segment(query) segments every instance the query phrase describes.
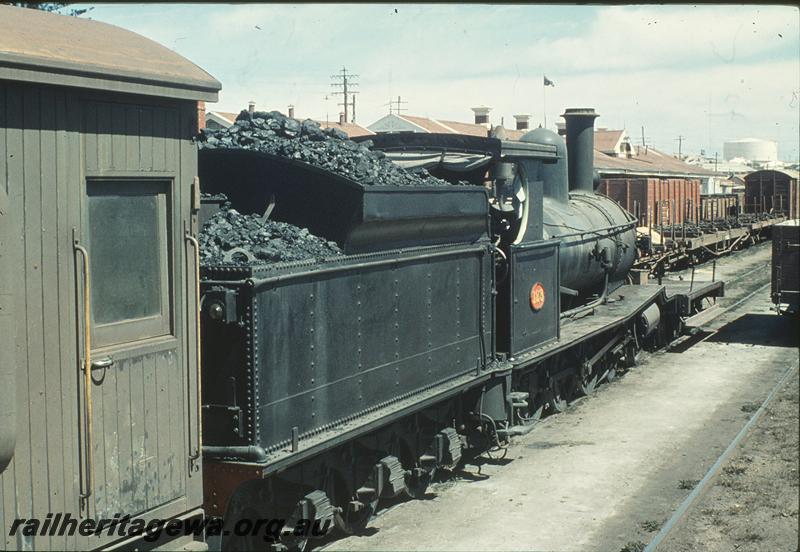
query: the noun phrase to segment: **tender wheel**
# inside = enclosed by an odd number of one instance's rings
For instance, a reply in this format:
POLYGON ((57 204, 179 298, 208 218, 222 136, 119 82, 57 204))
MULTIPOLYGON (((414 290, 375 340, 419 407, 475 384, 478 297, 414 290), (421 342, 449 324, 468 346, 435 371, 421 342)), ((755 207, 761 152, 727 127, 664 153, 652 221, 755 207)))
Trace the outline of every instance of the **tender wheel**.
POLYGON ((359 500, 352 500, 334 514, 334 523, 339 530, 348 535, 356 534, 364 530, 375 511, 377 504, 377 499, 366 503, 359 500))
MULTIPOLYGON (((221 549, 225 552, 242 552, 250 550, 269 550, 271 544, 268 538, 265 543, 264 535, 247 531, 243 531, 242 534, 235 534, 231 530, 231 535, 223 538, 221 549)), ((243 520, 256 520, 264 517, 252 508, 247 508, 241 512, 237 518, 243 520)))
POLYGON ((413 499, 420 499, 424 496, 433 477, 434 474, 422 468, 414 468, 406 472, 404 494, 413 499))

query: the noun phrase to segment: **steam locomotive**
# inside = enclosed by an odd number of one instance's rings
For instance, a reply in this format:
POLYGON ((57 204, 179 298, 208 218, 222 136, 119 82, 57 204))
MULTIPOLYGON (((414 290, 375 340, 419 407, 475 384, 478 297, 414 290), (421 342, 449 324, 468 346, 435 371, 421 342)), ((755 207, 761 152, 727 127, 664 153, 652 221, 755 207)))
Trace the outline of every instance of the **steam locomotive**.
MULTIPOLYGON (((303 227, 341 245, 346 255, 325 260, 263 265, 205 264, 201 277, 204 490, 206 515, 222 516, 229 525, 243 518, 305 520, 349 534, 362 530, 383 500, 399 496, 420 497, 439 470, 449 470, 477 454, 505 449, 513 436, 529 432, 542 415, 564 410, 575 397, 591 394, 601 381, 610 381, 634 364, 638 350, 671 341, 707 299, 722 294, 722 282, 694 285, 633 285, 630 270, 635 258, 635 218, 611 200, 594 192, 592 159, 595 111, 591 109, 566 109, 566 140, 546 129, 535 129, 516 141, 460 135, 414 134, 377 135, 362 143, 401 166, 453 182, 452 187, 365 187, 356 180, 278 155, 235 149, 200 150, 199 172, 205 193, 226 194, 235 210, 259 214, 268 204, 271 217, 303 227)), ((308 535, 284 534, 274 547, 303 548, 308 535)), ((251 548, 258 543, 240 537, 222 542, 224 548, 251 548)))

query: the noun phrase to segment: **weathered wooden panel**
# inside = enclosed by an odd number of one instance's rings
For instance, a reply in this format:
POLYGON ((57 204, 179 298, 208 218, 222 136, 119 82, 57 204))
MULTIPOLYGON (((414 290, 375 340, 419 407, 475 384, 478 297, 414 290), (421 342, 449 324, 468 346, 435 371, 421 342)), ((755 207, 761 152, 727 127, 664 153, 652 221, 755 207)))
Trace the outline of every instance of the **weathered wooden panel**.
POLYGON ((86 166, 87 174, 100 174, 110 172, 138 173, 159 172, 177 172, 180 161, 177 142, 179 113, 178 109, 158 106, 145 106, 93 101, 86 103, 83 109, 84 116, 83 123, 86 166))
MULTIPOLYGON (((14 459, 0 476, 0 523, 8 528, 14 518, 45 517, 48 512, 65 512, 79 516, 80 477, 86 443, 80 416, 83 399, 79 349, 80 342, 76 287, 82 280, 73 249, 73 228, 79 240, 85 241, 87 223, 83 209, 86 175, 145 176, 158 171, 158 178, 172 179, 169 247, 174 258, 172 338, 159 344, 102 353, 120 354, 119 359, 94 385, 94 490, 89 512, 94 518, 122 513, 170 516, 201 505, 200 477, 190 480, 187 473, 189 392, 197 383, 186 357, 186 250, 182 227, 189 216, 184 201, 196 167, 196 156, 182 121, 182 111, 175 105, 133 101, 122 96, 99 99, 93 93, 72 89, 0 82, 0 195, 6 192, 13 247, 19 251, 18 270, 14 271, 14 309, 20 334, 13 351, 16 362, 17 437, 14 459)), ((4 530, 0 549, 84 549, 102 542, 82 537, 11 537, 4 530)), ((193 102, 184 107, 194 113, 193 102)))

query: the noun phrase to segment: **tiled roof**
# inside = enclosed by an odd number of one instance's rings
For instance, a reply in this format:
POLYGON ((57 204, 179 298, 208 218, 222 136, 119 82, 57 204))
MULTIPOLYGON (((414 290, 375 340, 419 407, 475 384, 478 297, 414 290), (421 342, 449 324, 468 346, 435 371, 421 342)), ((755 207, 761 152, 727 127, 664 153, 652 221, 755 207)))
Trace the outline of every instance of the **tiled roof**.
POLYGON ((374 135, 375 133, 366 128, 354 123, 345 123, 341 124, 338 122, 315 121, 324 129, 327 128, 337 128, 343 131, 350 137, 355 137, 367 135, 374 135))
POLYGON ((236 113, 216 111, 208 112, 213 113, 220 117, 221 117, 233 124, 240 113, 236 113))
POLYGON ((594 134, 595 148, 596 149, 602 152, 614 152, 617 145, 624 134, 624 130, 615 130, 597 129, 594 134))
MULTIPOLYGON (((426 117, 407 115, 396 115, 395 116, 422 129, 430 133, 460 134, 481 137, 485 137, 489 136, 490 132, 486 125, 449 120, 435 119, 426 117)), ((520 130, 505 128, 506 139, 514 140, 518 140, 526 133, 533 129, 520 130)))
POLYGON ((522 130, 510 129, 505 129, 506 134, 509 140, 519 140, 525 134, 529 132, 534 129, 526 129, 522 130))
POLYGON ((594 165, 601 173, 610 174, 617 172, 621 174, 644 174, 659 175, 663 174, 678 175, 712 176, 716 173, 695 165, 688 164, 660 151, 650 148, 645 149, 637 146, 635 149, 636 155, 630 158, 616 157, 604 154, 596 148, 594 154, 594 165))
POLYGON ((440 120, 439 123, 445 125, 454 131, 455 133, 483 137, 488 136, 488 129, 484 125, 472 123, 466 123, 454 121, 440 120))
POLYGON ((405 115, 399 115, 400 118, 406 121, 418 126, 431 133, 451 133, 452 131, 445 126, 434 120, 429 118, 405 115))

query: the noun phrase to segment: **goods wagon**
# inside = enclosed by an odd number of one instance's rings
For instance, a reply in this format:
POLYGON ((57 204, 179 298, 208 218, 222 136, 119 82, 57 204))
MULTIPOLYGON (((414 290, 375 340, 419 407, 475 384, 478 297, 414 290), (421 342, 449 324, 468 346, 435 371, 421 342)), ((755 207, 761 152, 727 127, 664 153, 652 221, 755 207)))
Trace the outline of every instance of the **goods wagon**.
POLYGON ((800 184, 798 184, 798 171, 786 170, 763 170, 752 172, 745 176, 745 186, 744 213, 782 213, 790 219, 796 219, 800 217, 800 184))
POLYGON ((792 312, 797 313, 800 306, 800 220, 788 220, 772 227, 772 261, 771 292, 772 300, 779 312, 792 312), (785 304, 785 310, 781 310, 785 304))
POLYGON ((604 178, 596 191, 607 196, 637 217, 640 226, 657 226, 697 221, 701 211, 700 188, 700 181, 696 179, 639 178, 604 178))

